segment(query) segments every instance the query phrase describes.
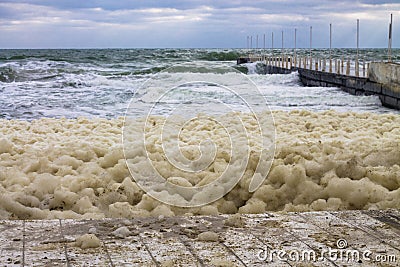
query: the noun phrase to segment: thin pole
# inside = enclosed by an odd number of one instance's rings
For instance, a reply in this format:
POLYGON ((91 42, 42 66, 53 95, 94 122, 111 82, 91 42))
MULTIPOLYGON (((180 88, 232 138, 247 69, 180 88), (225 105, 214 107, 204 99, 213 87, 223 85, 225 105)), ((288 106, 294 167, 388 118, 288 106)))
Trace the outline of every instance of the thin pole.
POLYGON ((357 19, 357 60, 358 62, 359 54, 359 19, 357 19))
POLYGON ((249 36, 247 36, 247 49, 249 49, 249 36))
POLYGON ((266 45, 266 36, 267 35, 263 34, 263 47, 265 51, 266 45))
POLYGON ((388 61, 391 62, 392 42, 392 28, 393 18, 393 14, 391 14, 391 16, 389 28, 389 35, 388 52, 388 61))
POLYGON ((310 52, 309 50, 310 54, 310 69, 312 69, 312 49, 311 51, 312 47, 312 26, 310 26, 310 52))
POLYGON ((332 25, 330 22, 330 41, 329 56, 329 73, 332 73, 332 55, 331 51, 332 45, 332 25))
POLYGON ((282 42, 281 53, 281 57, 282 69, 284 66, 284 35, 283 37, 284 33, 282 30, 281 34, 282 42))
POLYGON ((330 22, 330 41, 329 56, 330 60, 331 59, 331 55, 332 43, 332 25, 330 22))
POLYGON ((251 36, 250 39, 250 49, 252 49, 252 37, 254 36, 251 36))
POLYGON ((274 48, 274 34, 272 31, 272 46, 271 47, 273 51, 274 48))
MULTIPOLYGON (((272 31, 271 36, 272 34, 271 40, 272 44, 271 45, 271 54, 273 57, 274 51, 273 53, 274 45, 274 34, 272 31)), ((274 60, 274 64, 276 67, 277 62, 275 57, 274 60)))
POLYGON ((310 59, 312 55, 312 50, 311 52, 312 46, 312 26, 310 26, 310 52, 309 50, 310 54, 310 59))
POLYGON ((357 19, 357 50, 355 70, 355 76, 358 77, 359 77, 359 19, 357 19))
POLYGON ((294 42, 294 56, 296 56, 297 42, 297 30, 295 27, 294 42))
POLYGON ((258 33, 256 36, 256 49, 258 49, 258 33))

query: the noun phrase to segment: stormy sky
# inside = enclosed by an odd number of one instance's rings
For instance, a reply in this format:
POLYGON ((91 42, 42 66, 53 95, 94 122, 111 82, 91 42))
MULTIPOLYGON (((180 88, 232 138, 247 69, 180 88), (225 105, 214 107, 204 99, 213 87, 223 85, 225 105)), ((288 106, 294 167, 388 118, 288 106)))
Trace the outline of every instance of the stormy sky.
POLYGON ((294 29, 297 28, 297 47, 309 47, 310 25, 313 29, 313 47, 320 48, 329 47, 329 24, 332 23, 333 33, 332 47, 356 47, 356 20, 360 19, 360 47, 387 47, 388 39, 388 28, 391 12, 394 16, 393 31, 393 47, 400 47, 400 1, 368 0, 308 0, 304 1, 288 0, 187 0, 183 1, 165 0, 38 0, 25 1, 19 0, 0 0, 0 48, 140 48, 174 47, 181 48, 234 48, 247 46, 247 36, 253 36, 253 47, 256 47, 256 36, 259 35, 258 47, 264 47, 264 33, 266 37, 266 48, 271 47, 271 33, 274 32, 274 47, 281 47, 281 33, 284 32, 284 47, 289 48, 294 46, 294 29))

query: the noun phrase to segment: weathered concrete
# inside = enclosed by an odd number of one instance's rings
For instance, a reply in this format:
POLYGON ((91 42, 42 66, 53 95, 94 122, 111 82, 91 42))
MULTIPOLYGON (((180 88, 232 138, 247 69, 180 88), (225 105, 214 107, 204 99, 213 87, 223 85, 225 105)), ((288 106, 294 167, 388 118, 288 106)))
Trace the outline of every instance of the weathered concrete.
POLYGON ((271 213, 248 215, 240 215, 236 225, 227 222, 231 215, 152 218, 86 220, 0 221, 0 266, 220 266, 400 266, 400 210, 388 210, 386 211, 358 211, 287 213, 271 213), (82 249, 76 245, 75 241, 78 237, 88 233, 94 233, 100 240, 99 247, 82 249), (208 231, 214 232, 218 238, 205 241, 198 238, 199 234, 208 231), (112 232, 121 227, 127 227, 129 232, 126 236, 118 237, 112 232))
POLYGON ((369 78, 370 80, 383 85, 391 90, 396 95, 400 94, 400 64, 395 63, 383 62, 371 62, 368 72, 369 78))
POLYGON ((386 106, 395 108, 400 109, 400 64, 395 63, 383 62, 371 62, 368 70, 369 80, 380 84, 381 88, 380 99, 386 106))

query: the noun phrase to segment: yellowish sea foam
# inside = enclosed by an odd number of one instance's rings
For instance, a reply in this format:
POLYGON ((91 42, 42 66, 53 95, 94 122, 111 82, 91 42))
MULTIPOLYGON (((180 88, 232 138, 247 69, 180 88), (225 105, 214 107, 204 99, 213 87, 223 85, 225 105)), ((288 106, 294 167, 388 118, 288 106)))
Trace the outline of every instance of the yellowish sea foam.
MULTIPOLYGON (((0 219, 100 218, 109 217, 169 216, 185 214, 254 213, 269 211, 296 211, 400 208, 400 115, 390 114, 322 112, 296 111, 289 112, 273 111, 277 131, 275 156, 270 173, 262 186, 253 193, 249 193, 248 187, 257 165, 257 142, 250 144, 250 158, 243 177, 233 190, 220 199, 206 206, 191 208, 179 208, 163 204, 144 193, 130 175, 124 156, 122 144, 122 133, 123 119, 53 119, 45 118, 33 121, 1 120, 0 137, 0 219)), ((203 172, 186 177, 167 162, 154 139, 154 146, 148 144, 149 155, 134 147, 128 152, 129 163, 139 168, 144 157, 149 156, 162 176, 172 183, 187 187, 203 185, 212 181, 222 173, 229 160, 229 155, 222 150, 217 150, 216 159, 203 172)), ((198 136, 207 134, 221 144, 225 144, 224 131, 205 122, 204 128, 194 124, 195 133, 183 132, 182 153, 189 159, 199 158, 195 140, 198 136)), ((244 124, 252 118, 242 115, 244 124)), ((219 120, 229 120, 229 116, 221 116, 219 120)), ((134 138, 136 129, 132 129, 132 143, 134 138)), ((156 122, 162 118, 153 118, 156 122)))

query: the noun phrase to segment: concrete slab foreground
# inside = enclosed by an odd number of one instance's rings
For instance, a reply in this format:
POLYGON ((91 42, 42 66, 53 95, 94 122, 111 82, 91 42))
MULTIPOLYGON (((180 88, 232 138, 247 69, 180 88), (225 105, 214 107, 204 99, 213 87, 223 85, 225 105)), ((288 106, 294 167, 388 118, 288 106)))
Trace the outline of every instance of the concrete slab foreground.
POLYGON ((289 213, 271 213, 248 215, 236 215, 235 220, 242 223, 226 222, 233 215, 123 219, 85 220, 52 220, 20 221, 4 220, 0 221, 0 266, 268 266, 400 266, 400 210, 388 210, 386 211, 356 211, 289 213), (98 247, 83 249, 77 246, 76 238, 89 233, 95 235, 100 241, 98 247), (205 235, 199 238, 199 233, 212 232, 205 235))

